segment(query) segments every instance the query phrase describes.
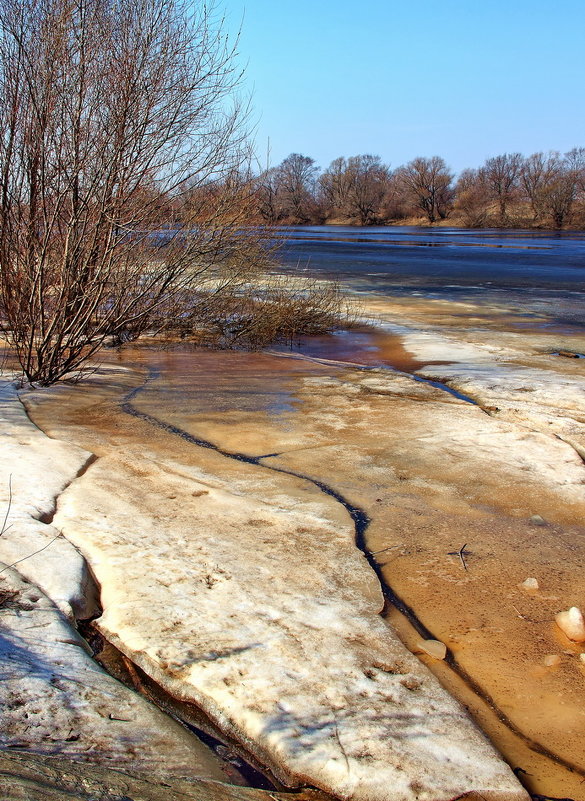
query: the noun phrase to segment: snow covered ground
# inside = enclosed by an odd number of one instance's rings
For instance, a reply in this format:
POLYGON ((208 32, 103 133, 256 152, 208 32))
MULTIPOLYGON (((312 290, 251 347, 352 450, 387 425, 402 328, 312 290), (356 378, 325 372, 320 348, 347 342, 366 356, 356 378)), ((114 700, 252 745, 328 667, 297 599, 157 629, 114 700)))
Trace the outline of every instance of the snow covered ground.
MULTIPOLYGON (((52 522, 58 497, 87 467, 94 457, 74 445, 49 438, 30 421, 20 401, 14 384, 6 377, 0 388, 0 502, 2 526, 0 536, 0 691, 1 711, 0 750, 8 749, 12 755, 22 751, 25 762, 15 765, 19 778, 29 756, 58 757, 65 764, 79 763, 109 767, 154 781, 185 779, 182 790, 199 777, 219 783, 232 780, 221 761, 181 726, 109 675, 92 659, 90 646, 78 635, 73 621, 98 614, 99 591, 85 558, 52 522)), ((41 766, 47 773, 38 773, 39 787, 55 773, 50 762, 41 766)), ((16 776, 4 789, 7 798, 18 797, 16 776)))

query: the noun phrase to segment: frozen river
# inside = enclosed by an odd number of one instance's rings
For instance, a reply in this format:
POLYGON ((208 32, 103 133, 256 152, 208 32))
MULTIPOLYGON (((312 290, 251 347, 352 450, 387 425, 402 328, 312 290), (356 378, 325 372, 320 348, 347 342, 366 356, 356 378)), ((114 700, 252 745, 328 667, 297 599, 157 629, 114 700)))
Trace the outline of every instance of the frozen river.
POLYGON ((585 293, 585 232, 474 230, 449 228, 312 226, 279 229, 277 237, 283 241, 279 258, 291 269, 336 277, 359 292, 410 295, 497 305, 503 302, 524 310, 527 315, 544 314, 558 324, 582 327, 585 323, 584 307, 585 293))

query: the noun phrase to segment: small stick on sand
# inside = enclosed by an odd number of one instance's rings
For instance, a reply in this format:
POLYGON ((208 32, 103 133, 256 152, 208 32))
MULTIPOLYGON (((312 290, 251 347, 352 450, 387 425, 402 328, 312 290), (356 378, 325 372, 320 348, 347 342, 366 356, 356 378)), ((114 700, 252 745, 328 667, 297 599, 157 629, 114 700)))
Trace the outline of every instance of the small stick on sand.
POLYGON ((378 550, 374 552, 370 552, 370 555, 374 556, 395 548, 401 547, 401 545, 392 545, 394 546, 389 546, 385 548, 378 550))
POLYGON ((448 552, 448 555, 452 555, 457 556, 460 558, 462 565, 465 571, 469 570, 468 569, 465 559, 465 556, 471 555, 471 551, 466 550, 466 542, 458 551, 448 552))

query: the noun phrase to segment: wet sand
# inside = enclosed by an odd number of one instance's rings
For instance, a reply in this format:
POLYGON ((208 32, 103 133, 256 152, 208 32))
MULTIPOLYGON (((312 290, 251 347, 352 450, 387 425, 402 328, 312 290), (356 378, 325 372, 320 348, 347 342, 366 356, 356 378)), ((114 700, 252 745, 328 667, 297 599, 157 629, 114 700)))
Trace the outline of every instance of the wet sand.
MULTIPOLYGON (((468 708, 532 793, 581 801, 585 798, 585 664, 579 659, 585 648, 568 641, 553 624, 555 613, 572 605, 585 606, 585 499, 578 486, 579 460, 556 436, 532 431, 527 424, 500 419, 490 410, 460 400, 436 386, 395 374, 390 367, 406 373, 445 364, 445 358, 427 360, 407 347, 408 337, 401 333, 360 331, 307 344, 281 355, 208 352, 184 349, 126 348, 107 360, 133 369, 107 385, 90 379, 86 385, 30 398, 31 417, 43 429, 99 454, 139 447, 147 427, 119 409, 120 399, 150 373, 151 379, 133 401, 136 408, 230 452, 254 457, 263 465, 287 469, 327 484, 368 514, 365 548, 375 555, 384 579, 411 612, 405 615, 387 603, 384 615, 408 646, 468 708), (430 633, 449 647, 449 661, 436 661, 420 652, 421 632, 430 633), (564 457, 577 478, 567 486, 553 478, 564 457), (518 586, 528 577, 537 577, 540 589, 532 594, 518 586), (559 655, 559 665, 546 667, 548 655, 559 655)), ((548 355, 562 348, 584 352, 585 342, 579 333, 520 327, 525 321, 515 313, 412 298, 392 301, 370 298, 366 308, 371 317, 413 330, 440 330, 462 345, 482 343, 487 332, 509 366, 521 368, 543 363, 561 377, 582 378, 585 362, 548 355)), ((198 448, 166 431, 151 429, 147 447, 187 464, 198 464, 198 448)), ((526 395, 518 385, 517 404, 520 409, 526 395)), ((583 411, 574 411, 575 425, 583 421, 583 411)), ((224 469, 237 470, 232 460, 224 469)))

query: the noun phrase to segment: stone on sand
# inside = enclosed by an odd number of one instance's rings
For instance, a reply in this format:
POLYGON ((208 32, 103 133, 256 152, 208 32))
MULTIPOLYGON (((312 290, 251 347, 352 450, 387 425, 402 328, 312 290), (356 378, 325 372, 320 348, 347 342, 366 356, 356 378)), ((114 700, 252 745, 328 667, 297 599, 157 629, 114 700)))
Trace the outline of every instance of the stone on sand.
POLYGON ((557 625, 563 632, 567 638, 575 642, 585 642, 585 622, 583 614, 579 608, 575 607, 571 607, 570 609, 559 612, 555 617, 555 621, 557 625))

